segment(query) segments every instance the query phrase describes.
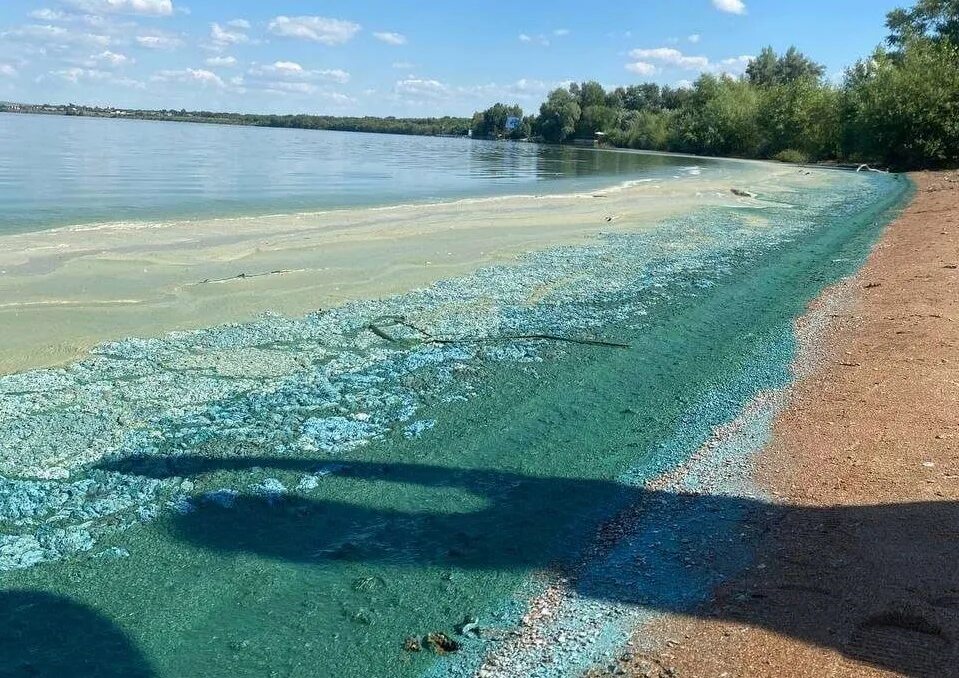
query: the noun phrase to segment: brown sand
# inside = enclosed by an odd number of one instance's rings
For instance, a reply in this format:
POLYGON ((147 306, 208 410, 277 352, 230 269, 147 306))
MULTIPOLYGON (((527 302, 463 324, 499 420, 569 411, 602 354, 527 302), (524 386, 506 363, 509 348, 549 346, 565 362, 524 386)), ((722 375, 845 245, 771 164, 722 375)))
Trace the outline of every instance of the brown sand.
POLYGON ((787 508, 774 521, 749 525, 761 531, 757 560, 748 572, 718 589, 714 600, 694 617, 669 616, 651 631, 663 641, 661 650, 622 661, 615 673, 642 676, 959 676, 959 456, 959 173, 918 173, 916 199, 889 228, 857 277, 827 293, 841 298, 843 309, 830 331, 818 366, 800 379, 774 430, 774 440, 758 461, 757 481, 787 508))

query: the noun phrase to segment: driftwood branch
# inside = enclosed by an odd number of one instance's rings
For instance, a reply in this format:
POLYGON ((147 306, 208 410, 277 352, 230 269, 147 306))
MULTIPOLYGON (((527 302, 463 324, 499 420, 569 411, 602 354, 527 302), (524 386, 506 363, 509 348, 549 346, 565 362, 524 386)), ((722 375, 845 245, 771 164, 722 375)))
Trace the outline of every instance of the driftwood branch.
POLYGON ((403 326, 419 334, 423 343, 448 344, 467 344, 496 343, 523 340, 542 340, 616 348, 630 348, 629 344, 617 342, 563 336, 544 333, 516 334, 487 337, 463 338, 449 338, 437 337, 414 325, 401 316, 381 316, 371 321, 366 328, 375 335, 389 342, 399 342, 404 340, 390 335, 383 327, 403 326))
POLYGON ((294 270, 286 269, 285 269, 257 273, 249 273, 243 272, 236 275, 223 278, 213 279, 205 279, 193 284, 208 284, 228 282, 228 281, 270 276, 286 274, 294 272, 294 270))

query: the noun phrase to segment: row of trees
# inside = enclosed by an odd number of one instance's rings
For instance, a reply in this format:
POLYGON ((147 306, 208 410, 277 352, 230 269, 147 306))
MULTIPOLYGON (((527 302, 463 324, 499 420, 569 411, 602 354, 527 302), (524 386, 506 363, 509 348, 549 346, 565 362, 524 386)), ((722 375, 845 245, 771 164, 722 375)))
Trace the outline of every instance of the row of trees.
POLYGON ((447 116, 443 117, 415 118, 375 117, 371 116, 357 117, 300 114, 290 115, 248 114, 210 111, 188 111, 184 109, 121 109, 69 104, 14 104, 0 102, 0 112, 45 113, 74 116, 95 117, 121 117, 137 119, 292 128, 415 135, 446 136, 466 136, 472 124, 469 118, 447 116))
MULTIPOLYGON (((959 164, 959 0, 921 0, 909 10, 895 10, 888 15, 889 43, 849 69, 840 85, 825 81, 823 67, 792 47, 781 56, 768 47, 749 63, 744 76, 737 78, 704 74, 691 87, 677 89, 648 83, 607 91, 595 81, 552 90, 536 115, 525 118, 521 134, 550 142, 592 138, 601 131, 612 145, 641 149, 801 161, 834 159, 884 163, 901 169, 959 164)), ((500 128, 487 124, 487 113, 509 109, 511 115, 522 115, 518 107, 500 104, 473 117, 474 135, 503 137, 500 128)))

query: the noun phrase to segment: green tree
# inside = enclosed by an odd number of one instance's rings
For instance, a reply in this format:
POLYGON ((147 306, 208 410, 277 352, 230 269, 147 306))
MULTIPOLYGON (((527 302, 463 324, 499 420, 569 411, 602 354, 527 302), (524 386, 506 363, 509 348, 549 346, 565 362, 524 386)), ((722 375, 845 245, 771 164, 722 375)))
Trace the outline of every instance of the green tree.
POLYGON ((523 115, 522 109, 517 105, 509 105, 497 103, 484 111, 474 113, 471 123, 471 127, 474 137, 495 139, 510 135, 513 130, 507 130, 507 121, 512 117, 521 119, 523 115))
POLYGON ((783 56, 778 60, 777 65, 779 83, 788 84, 801 79, 820 79, 825 72, 825 68, 807 57, 792 45, 783 56))
POLYGON ((589 81, 581 84, 578 89, 578 102, 582 110, 591 106, 604 106, 606 103, 606 93, 601 84, 595 81, 589 81))
POLYGON ((903 47, 913 39, 928 38, 934 41, 948 41, 959 45, 959 0, 919 0, 911 9, 895 9, 887 14, 886 25, 890 32, 887 41, 895 47, 903 47))
POLYGON ((572 135, 581 116, 581 109, 577 100, 578 96, 571 91, 573 86, 569 90, 558 88, 550 92, 545 102, 541 105, 537 128, 537 132, 545 141, 557 143, 562 142, 572 135))
POLYGON ((824 72, 824 67, 810 59, 792 45, 783 56, 778 56, 772 47, 764 47, 758 56, 747 65, 746 74, 747 80, 752 84, 759 87, 771 87, 791 83, 801 79, 820 79, 824 72))
POLYGON ((779 77, 778 58, 776 53, 770 45, 763 48, 758 56, 750 61, 746 69, 746 77, 751 84, 762 87, 770 87, 779 84, 779 77))
POLYGON ((959 49, 949 41, 933 41, 926 39, 914 39, 905 43, 895 56, 878 49, 870 60, 860 62, 848 72, 844 89, 844 150, 851 158, 869 161, 878 159, 906 169, 936 166, 954 166, 959 164, 959 49))

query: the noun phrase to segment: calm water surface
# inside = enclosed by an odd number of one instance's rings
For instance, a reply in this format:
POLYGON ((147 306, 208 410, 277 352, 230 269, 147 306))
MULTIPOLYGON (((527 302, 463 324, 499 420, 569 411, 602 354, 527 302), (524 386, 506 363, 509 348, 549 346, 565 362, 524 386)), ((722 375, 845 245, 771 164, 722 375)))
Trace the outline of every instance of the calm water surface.
POLYGON ((0 234, 82 223, 276 213, 535 192, 557 192, 590 189, 625 179, 669 177, 693 163, 690 159, 647 154, 449 138, 440 138, 73 117, 0 114, 0 234))

